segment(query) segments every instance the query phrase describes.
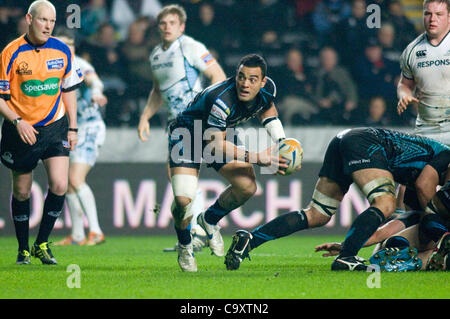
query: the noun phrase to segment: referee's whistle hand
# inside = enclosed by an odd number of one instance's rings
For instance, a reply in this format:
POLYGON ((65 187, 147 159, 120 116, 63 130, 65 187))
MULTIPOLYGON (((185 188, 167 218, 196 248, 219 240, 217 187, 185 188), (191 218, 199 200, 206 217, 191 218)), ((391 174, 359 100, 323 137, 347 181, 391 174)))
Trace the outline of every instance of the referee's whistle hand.
POLYGON ((16 128, 19 135, 23 142, 29 145, 31 145, 35 144, 37 140, 36 135, 40 133, 33 127, 33 126, 23 120, 18 123, 17 124, 16 128))

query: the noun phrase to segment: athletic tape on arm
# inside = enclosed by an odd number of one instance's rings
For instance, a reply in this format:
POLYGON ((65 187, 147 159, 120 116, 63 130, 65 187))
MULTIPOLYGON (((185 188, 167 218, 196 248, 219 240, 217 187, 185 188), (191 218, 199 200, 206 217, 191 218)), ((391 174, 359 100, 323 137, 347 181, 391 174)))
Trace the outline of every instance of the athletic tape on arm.
POLYGON ((281 122, 278 117, 269 117, 271 118, 267 118, 263 119, 262 123, 271 137, 274 142, 278 142, 282 139, 286 138, 283 126, 281 122))

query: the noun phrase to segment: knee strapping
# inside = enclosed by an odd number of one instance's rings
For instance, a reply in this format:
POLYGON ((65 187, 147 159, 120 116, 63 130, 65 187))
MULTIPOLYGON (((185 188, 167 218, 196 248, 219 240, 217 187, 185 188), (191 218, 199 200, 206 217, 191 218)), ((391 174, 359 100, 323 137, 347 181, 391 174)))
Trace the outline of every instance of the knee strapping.
POLYGON ((193 214, 193 202, 197 192, 198 179, 199 178, 193 175, 181 174, 177 174, 172 177, 172 186, 174 197, 185 197, 190 199, 190 203, 186 206, 182 208, 177 207, 174 201, 172 208, 172 212, 175 222, 175 224, 178 228, 183 229, 187 226, 192 218, 193 214))
POLYGON ((394 198, 396 197, 395 184, 393 180, 385 177, 380 177, 382 178, 377 178, 364 185, 362 188, 362 191, 371 204, 376 197, 388 194, 392 195, 394 198))
POLYGON ((315 188, 312 198, 311 206, 317 209, 318 211, 326 216, 331 217, 335 214, 338 207, 340 203, 340 201, 330 197, 322 193, 316 189, 315 188))

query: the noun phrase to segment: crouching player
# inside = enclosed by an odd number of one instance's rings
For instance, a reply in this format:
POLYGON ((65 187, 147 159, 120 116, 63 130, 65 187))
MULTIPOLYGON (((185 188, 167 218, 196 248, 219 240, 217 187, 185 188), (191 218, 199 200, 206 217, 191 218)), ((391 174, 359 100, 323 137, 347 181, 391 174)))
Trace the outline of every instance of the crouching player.
MULTIPOLYGON (((420 211, 412 211, 404 213, 393 219, 382 226, 372 235, 364 246, 368 247, 376 244, 373 254, 370 259, 370 263, 379 265, 381 270, 390 271, 433 270, 450 270, 450 259, 448 255, 450 251, 450 233, 448 232, 450 224, 450 182, 447 182, 434 196, 427 206, 424 213, 420 211)), ((314 251, 327 251, 322 255, 325 257, 338 255, 342 247, 341 243, 325 243, 316 247, 314 251)))
POLYGON ((338 256, 332 263, 331 270, 360 270, 365 271, 368 267, 357 254, 366 242, 385 220, 393 214, 396 204, 395 181, 417 190, 419 205, 424 209, 436 191, 436 185, 444 183, 450 159, 450 148, 436 141, 422 137, 385 129, 360 128, 345 131, 339 134, 329 143, 309 208, 281 215, 251 232, 239 231, 234 235, 232 244, 227 253, 225 263, 229 270, 237 269, 244 258, 248 256, 249 251, 270 240, 286 236, 298 231, 325 225, 333 216, 349 187, 354 181, 369 201, 370 207, 355 219, 349 231, 338 256))

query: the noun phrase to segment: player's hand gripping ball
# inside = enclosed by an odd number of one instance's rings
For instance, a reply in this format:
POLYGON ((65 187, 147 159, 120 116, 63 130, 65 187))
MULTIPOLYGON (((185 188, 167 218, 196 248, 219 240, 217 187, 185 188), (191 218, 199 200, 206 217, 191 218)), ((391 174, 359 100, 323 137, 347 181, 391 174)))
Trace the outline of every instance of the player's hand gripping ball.
POLYGON ((289 175, 301 168, 302 161, 303 157, 303 150, 299 141, 294 138, 286 138, 280 142, 279 147, 279 155, 287 160, 286 164, 289 166, 285 170, 285 176, 289 175))

